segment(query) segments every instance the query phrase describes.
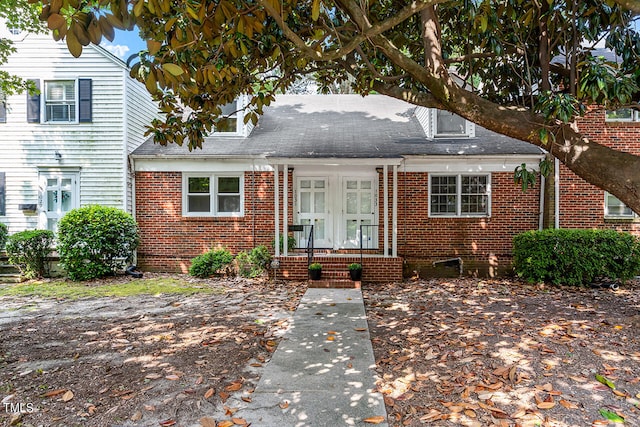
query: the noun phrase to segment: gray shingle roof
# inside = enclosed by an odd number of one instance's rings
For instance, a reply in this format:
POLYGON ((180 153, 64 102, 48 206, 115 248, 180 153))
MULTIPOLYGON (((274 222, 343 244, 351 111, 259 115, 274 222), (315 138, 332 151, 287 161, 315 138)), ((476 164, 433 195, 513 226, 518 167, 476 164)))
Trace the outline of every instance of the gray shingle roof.
POLYGON ((445 138, 428 139, 415 114, 415 106, 396 99, 380 95, 361 96, 357 95, 280 95, 264 113, 248 138, 216 135, 206 138, 202 148, 189 152, 187 148, 173 144, 163 147, 148 140, 133 152, 134 156, 189 157, 193 156, 224 157, 345 158, 392 158, 418 155, 489 155, 540 154, 541 150, 533 145, 494 133, 476 125, 476 137, 463 139, 445 138))

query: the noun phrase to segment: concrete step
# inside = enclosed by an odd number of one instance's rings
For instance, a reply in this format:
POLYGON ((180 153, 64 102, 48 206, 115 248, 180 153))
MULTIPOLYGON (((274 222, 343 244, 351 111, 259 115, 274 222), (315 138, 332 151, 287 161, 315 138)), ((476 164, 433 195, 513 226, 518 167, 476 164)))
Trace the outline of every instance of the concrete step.
POLYGON ((23 281, 24 280, 20 274, 16 274, 0 274, 0 283, 6 283, 4 284, 11 283, 19 283, 23 281))

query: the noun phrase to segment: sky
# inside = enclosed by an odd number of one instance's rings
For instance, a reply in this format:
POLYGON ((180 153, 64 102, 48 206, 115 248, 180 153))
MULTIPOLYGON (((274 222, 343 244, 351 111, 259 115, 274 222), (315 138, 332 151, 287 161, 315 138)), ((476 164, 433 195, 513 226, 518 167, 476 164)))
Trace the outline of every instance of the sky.
POLYGON ((125 61, 132 55, 146 48, 146 42, 139 37, 137 29, 132 30, 134 31, 126 31, 116 30, 114 41, 110 42, 104 38, 100 45, 118 57, 125 61))

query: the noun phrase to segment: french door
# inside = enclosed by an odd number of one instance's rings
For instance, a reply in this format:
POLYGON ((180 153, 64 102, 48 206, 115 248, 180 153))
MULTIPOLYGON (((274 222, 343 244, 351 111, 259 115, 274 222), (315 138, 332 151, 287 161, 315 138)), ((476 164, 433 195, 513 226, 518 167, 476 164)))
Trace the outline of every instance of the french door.
MULTIPOLYGON (((326 177, 301 177, 297 179, 297 213, 298 223, 304 225, 313 225, 314 233, 314 247, 321 248, 329 248, 333 246, 332 231, 332 223, 330 219, 328 180, 326 177)), ((310 227, 305 227, 304 233, 297 233, 297 247, 306 247, 308 235, 310 227)))
POLYGON ((342 247, 347 248, 359 248, 361 238, 363 248, 377 248, 377 228, 372 226, 376 224, 375 219, 376 202, 374 180, 370 178, 347 177, 343 179, 342 192, 342 196, 341 235, 342 247))
POLYGON ((41 193, 41 208, 40 212, 41 220, 41 227, 56 232, 58 221, 69 211, 79 206, 78 173, 64 172, 44 172, 40 171, 41 193))

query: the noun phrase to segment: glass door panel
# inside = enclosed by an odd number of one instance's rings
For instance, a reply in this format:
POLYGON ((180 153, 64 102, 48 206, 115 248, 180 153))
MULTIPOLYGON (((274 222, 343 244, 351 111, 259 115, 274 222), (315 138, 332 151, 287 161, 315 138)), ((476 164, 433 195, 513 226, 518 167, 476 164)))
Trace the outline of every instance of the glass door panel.
POLYGON ((374 180, 371 178, 345 178, 343 181, 343 198, 342 231, 343 235, 341 239, 343 248, 360 248, 360 243, 362 238, 362 248, 377 248, 377 231, 376 227, 367 227, 375 223, 375 208, 374 180))
MULTIPOLYGON (((297 220, 299 224, 314 226, 314 247, 321 248, 331 247, 332 243, 331 229, 329 220, 328 191, 327 178, 309 178, 306 177, 298 179, 297 184, 298 191, 297 196, 297 220)), ((304 233, 297 233, 297 247, 307 247, 307 241, 310 228, 305 226, 304 233)))

